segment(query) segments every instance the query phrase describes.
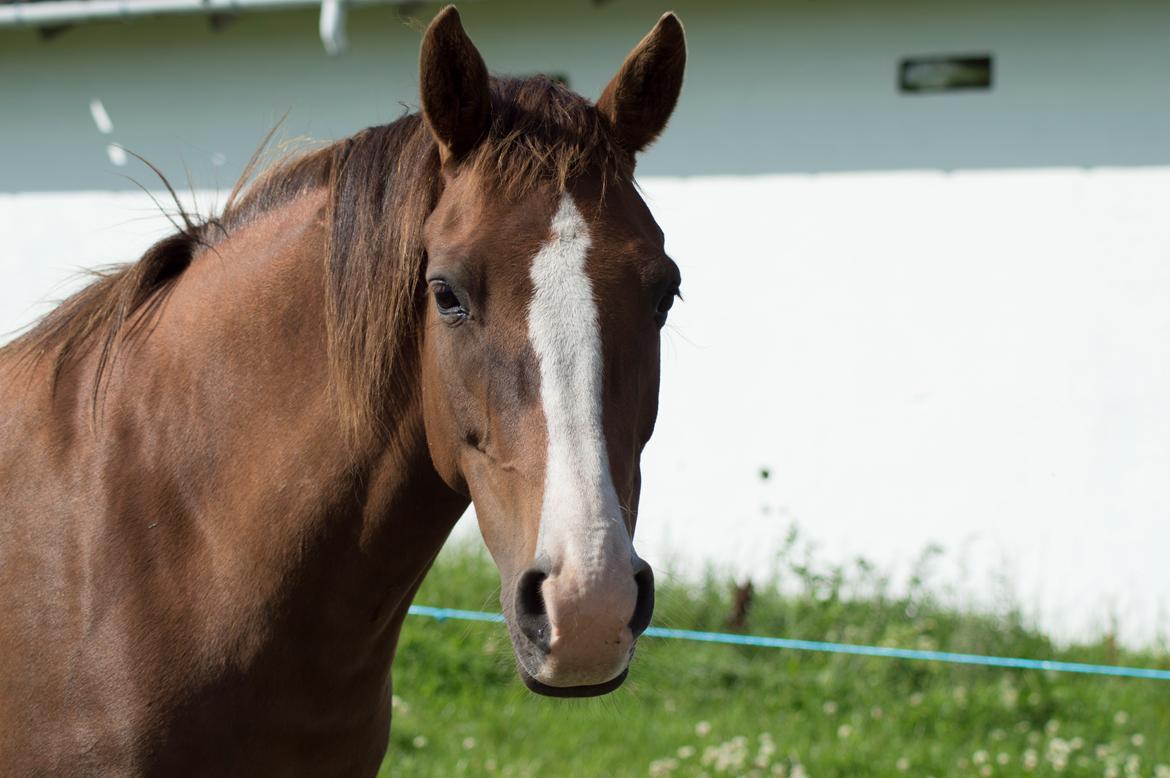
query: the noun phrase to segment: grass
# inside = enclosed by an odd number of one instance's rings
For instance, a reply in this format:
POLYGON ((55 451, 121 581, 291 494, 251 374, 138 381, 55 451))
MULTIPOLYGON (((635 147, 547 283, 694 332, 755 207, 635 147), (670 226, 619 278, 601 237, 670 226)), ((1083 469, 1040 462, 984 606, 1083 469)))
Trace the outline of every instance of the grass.
MULTIPOLYGON (((588 700, 557 700, 532 696, 516 678, 510 646, 503 625, 431 620, 408 618, 395 664, 395 711, 390 748, 380 774, 419 776, 844 776, 1170 776, 1170 683, 1082 676, 643 639, 627 684, 609 697, 588 700)), ((774 580, 757 583, 746 632, 811 639, 1167 668, 1170 656, 1164 648, 1130 652, 1105 639, 1084 645, 1058 646, 1010 608, 998 613, 972 613, 943 604, 922 574, 896 594, 887 579, 863 560, 847 567, 818 565, 794 533, 779 554, 774 580)), ((497 611, 498 577, 489 559, 474 547, 456 545, 444 551, 415 602, 424 604, 497 611)), ((734 595, 732 583, 713 575, 698 584, 659 584, 656 625, 724 631, 734 595)), ((937 554, 926 552, 920 570, 937 554)))

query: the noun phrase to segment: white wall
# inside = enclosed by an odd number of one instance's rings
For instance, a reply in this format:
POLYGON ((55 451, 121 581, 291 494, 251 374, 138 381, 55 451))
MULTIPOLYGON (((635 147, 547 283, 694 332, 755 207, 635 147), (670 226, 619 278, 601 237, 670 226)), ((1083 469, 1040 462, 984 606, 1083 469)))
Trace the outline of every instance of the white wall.
MULTIPOLYGON (((1170 69, 1170 5, 1152 2, 863 2, 701 3, 676 3, 689 32, 691 67, 681 109, 663 140, 642 162, 646 193, 685 275, 685 296, 667 332, 661 424, 647 455, 640 546, 649 559, 686 571, 710 559, 742 571, 760 571, 792 519, 838 560, 861 552, 898 565, 934 540, 967 560, 972 598, 992 597, 991 573, 1008 569, 1021 600, 1064 635, 1101 629, 1114 611, 1127 640, 1150 640, 1166 622, 1170 583, 1162 557, 1170 545, 1170 93, 1164 88, 1170 69), (894 90, 896 60, 904 55, 990 51, 996 60, 996 86, 990 93, 905 97, 894 90)), ((413 102, 418 25, 382 8, 352 14, 350 54, 335 61, 323 57, 311 14, 250 15, 215 35, 196 19, 78 28, 45 45, 28 32, 0 36, 0 333, 22 324, 68 287, 69 269, 132 258, 165 229, 148 200, 129 185, 105 154, 111 139, 143 152, 179 181, 188 167, 199 187, 229 183, 273 120, 291 108, 288 134, 333 137, 399 115, 398 100, 413 102), (96 130, 87 106, 102 99, 115 125, 109 136, 96 130)), ((575 88, 594 95, 661 9, 636 0, 603 5, 500 0, 466 5, 464 19, 492 67, 504 72, 566 72, 575 88)))
MULTIPOLYGON (((1159 0, 983 0, 816 0, 726 0, 673 2, 687 27, 690 52, 685 95, 670 130, 641 163, 645 175, 757 175, 761 173, 1170 164, 1169 5, 1159 0), (896 65, 903 55, 985 52, 995 57, 995 89, 986 93, 905 96, 896 93, 896 65)), ((356 9, 350 15, 351 50, 339 59, 323 54, 312 13, 245 15, 215 34, 200 17, 80 27, 42 43, 32 31, 0 31, 0 192, 131 189, 126 172, 150 181, 141 166, 113 167, 104 146, 114 140, 146 156, 180 183, 189 170, 199 187, 229 186, 265 133, 286 111, 288 136, 337 137, 402 115, 402 104, 416 104, 417 40, 435 4, 402 19, 390 8, 356 9), (97 131, 87 109, 92 98, 102 100, 115 126, 108 136, 97 131)), ((666 4, 648 0, 625 0, 597 5, 589 0, 488 0, 464 4, 464 20, 492 69, 506 73, 558 72, 583 94, 595 96, 666 4)))
POLYGON ((670 547, 728 562, 742 570, 765 570, 790 521, 796 520, 834 559, 862 555, 904 564, 930 539, 967 558, 973 595, 985 602, 998 592, 990 575, 1005 572, 1023 605, 1064 636, 1106 628, 1113 613, 1128 640, 1147 640, 1165 628, 1170 606, 1170 352, 1170 168, 1140 170, 1069 170, 760 177, 756 179, 653 179, 647 193, 683 271, 685 299, 667 332, 661 424, 646 463, 641 540, 659 553, 670 547), (757 475, 764 466, 774 475, 764 484, 757 475))

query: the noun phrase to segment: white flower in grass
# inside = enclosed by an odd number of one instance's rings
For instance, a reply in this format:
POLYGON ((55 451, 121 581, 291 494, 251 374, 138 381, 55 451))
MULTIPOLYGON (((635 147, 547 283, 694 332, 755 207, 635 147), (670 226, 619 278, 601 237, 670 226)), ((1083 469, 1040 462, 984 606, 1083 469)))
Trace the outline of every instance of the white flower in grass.
POLYGON ((687 745, 681 747, 677 750, 676 754, 679 759, 687 759, 695 755, 696 749, 692 746, 687 745))
POLYGON ((838 710, 838 706, 836 702, 832 701, 826 701, 823 705, 823 712, 827 715, 831 716, 836 714, 838 710))
POLYGON ((793 766, 790 774, 790 778, 808 778, 808 774, 802 764, 798 763, 793 766))
POLYGON ((923 703, 924 699, 924 695, 920 692, 915 692, 910 695, 909 700, 910 705, 915 707, 919 706, 923 703))
POLYGON ((1120 710, 1115 713, 1114 718, 1114 723, 1119 726, 1127 723, 1129 719, 1128 713, 1124 710, 1120 710))
POLYGON ((742 769, 747 758, 746 748, 737 742, 740 738, 736 738, 726 744, 720 759, 716 763, 716 767, 722 771, 742 769))
POLYGON ((412 742, 413 746, 417 749, 421 749, 426 747, 428 743, 427 738, 423 735, 418 735, 413 738, 412 742))
POLYGON ((1102 744, 1098 744, 1095 748, 1095 755, 1099 760, 1103 760, 1109 754, 1111 749, 1108 745, 1102 744))
POLYGON ((1004 752, 999 752, 996 757, 996 763, 1002 766, 1006 766, 1010 761, 1010 757, 1008 753, 1004 752))
POLYGON ((986 764, 989 760, 989 753, 985 750, 976 750, 972 756, 972 762, 976 765, 981 765, 986 764))
POLYGON ((1069 748, 1075 751, 1079 750, 1083 748, 1085 744, 1083 738, 1077 737, 1072 738, 1069 742, 1069 748))
POLYGON ((1104 778, 1120 778, 1120 771, 1118 767, 1114 764, 1108 764, 1104 772, 1104 778))
POLYGON ((748 756, 747 749, 747 737, 738 736, 716 746, 709 746, 705 749, 701 760, 703 765, 714 767, 716 772, 738 771, 743 768, 748 756))
POLYGON ((671 758, 657 759, 649 764, 649 775, 653 778, 664 778, 670 775, 678 765, 677 761, 671 758))
POLYGON ((870 714, 871 718, 875 720, 880 720, 884 717, 884 712, 882 708, 878 706, 871 707, 870 714))
POLYGON ((1130 738, 1131 744, 1135 747, 1140 747, 1144 744, 1145 740, 1144 736, 1140 733, 1136 733, 1130 738))
POLYGON ((1034 749, 1030 748, 1025 750, 1022 758, 1022 762, 1025 770, 1030 771, 1035 770, 1039 763, 1039 757, 1038 752, 1034 749))
POLYGON ((484 762, 484 769, 490 772, 494 772, 497 768, 497 764, 495 759, 489 759, 484 762))
POLYGON ((1155 778, 1170 778, 1170 765, 1160 764, 1155 767, 1154 774, 1155 778))
POLYGON ((777 749, 769 734, 765 733, 759 737, 759 747, 755 763, 757 767, 763 768, 768 766, 777 749))
POLYGON ((392 703, 392 713, 399 715, 409 715, 410 711, 410 707, 402 698, 397 695, 392 695, 391 701, 392 703))
POLYGON ((1139 756, 1135 754, 1130 754, 1125 761, 1125 770, 1126 776, 1136 776, 1140 774, 1140 767, 1141 761, 1139 756))
POLYGON ((993 768, 989 765, 985 765, 980 768, 980 776, 990 776, 994 774, 993 768))
POLYGON ((898 771, 903 772, 907 772, 910 767, 910 761, 907 757, 903 756, 896 761, 895 766, 898 771))
POLYGON ((476 744, 476 738, 469 736, 463 739, 462 743, 462 747, 466 750, 471 750, 475 748, 476 744))
POLYGON ((712 728, 710 723, 707 721, 699 721, 695 727, 695 734, 701 737, 704 737, 710 734, 712 728))
POLYGON ((787 765, 781 762, 773 764, 771 768, 771 774, 780 778, 787 776, 787 765))
POLYGON ((1050 738, 1058 733, 1060 726, 1060 722, 1057 720, 1050 720, 1045 724, 1044 731, 1050 738))

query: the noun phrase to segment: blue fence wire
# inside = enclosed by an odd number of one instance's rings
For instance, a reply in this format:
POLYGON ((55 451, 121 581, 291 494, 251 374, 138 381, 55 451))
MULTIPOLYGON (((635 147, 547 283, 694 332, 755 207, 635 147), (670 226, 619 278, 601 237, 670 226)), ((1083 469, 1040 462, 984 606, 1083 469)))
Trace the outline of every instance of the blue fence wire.
MULTIPOLYGON (((1000 667, 1054 672, 1170 681, 1170 670, 983 655, 792 639, 762 636, 651 627, 643 634, 653 637, 720 644, 841 654, 992 667, 1000 667)), ((500 623, 504 621, 503 614, 496 613, 412 605, 409 609, 410 615, 432 618, 440 622, 447 620, 458 620, 500 623)))

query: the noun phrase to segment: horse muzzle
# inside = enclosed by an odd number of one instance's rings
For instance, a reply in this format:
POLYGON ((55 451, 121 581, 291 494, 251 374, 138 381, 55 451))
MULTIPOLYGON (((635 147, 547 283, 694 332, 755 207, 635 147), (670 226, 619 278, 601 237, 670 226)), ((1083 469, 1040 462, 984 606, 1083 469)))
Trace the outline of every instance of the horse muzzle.
POLYGON ((538 563, 517 578, 511 611, 511 633, 522 679, 531 691, 549 696, 582 697, 603 695, 619 687, 626 677, 637 639, 649 625, 654 605, 654 580, 650 567, 636 556, 619 571, 603 570, 592 573, 564 569, 557 571, 538 563))

